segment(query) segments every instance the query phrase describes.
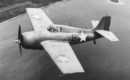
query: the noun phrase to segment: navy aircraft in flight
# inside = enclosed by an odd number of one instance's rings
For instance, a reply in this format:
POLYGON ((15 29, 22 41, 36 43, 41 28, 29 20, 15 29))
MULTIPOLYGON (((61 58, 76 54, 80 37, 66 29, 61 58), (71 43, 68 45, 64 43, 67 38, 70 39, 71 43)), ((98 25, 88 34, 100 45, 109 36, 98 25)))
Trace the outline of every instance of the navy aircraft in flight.
POLYGON ((78 44, 81 43, 93 40, 95 45, 96 43, 96 39, 98 39, 104 37, 105 37, 111 41, 119 41, 119 40, 109 29, 111 18, 110 16, 105 16, 100 20, 102 21, 93 20, 92 22, 93 28, 91 29, 86 29, 78 28, 70 26, 55 24, 49 19, 44 11, 40 8, 27 8, 26 10, 32 23, 32 24, 34 31, 32 31, 21 33, 21 26, 19 26, 18 35, 18 39, 14 41, 19 44, 21 54, 22 52, 22 47, 26 49, 36 49, 45 50, 49 55, 54 62, 63 74, 70 74, 74 73, 85 72, 79 61, 73 51, 70 45, 78 44))

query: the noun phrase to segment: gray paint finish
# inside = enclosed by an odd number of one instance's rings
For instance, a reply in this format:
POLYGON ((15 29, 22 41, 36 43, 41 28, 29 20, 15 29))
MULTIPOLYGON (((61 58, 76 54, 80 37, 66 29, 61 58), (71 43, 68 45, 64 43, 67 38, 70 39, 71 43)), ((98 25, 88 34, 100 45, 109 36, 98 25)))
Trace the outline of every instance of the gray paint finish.
POLYGON ((130 6, 129 7, 130 2, 129 0, 125 0, 123 1, 127 4, 123 5, 116 5, 108 3, 107 0, 95 0, 73 0, 69 1, 55 4, 48 6, 48 15, 52 20, 53 22, 58 24, 69 25, 69 21, 71 22, 72 26, 74 26, 89 29, 87 28, 92 28, 91 20, 94 19, 100 20, 102 16, 106 15, 110 15, 112 18, 112 20, 110 28, 120 40, 119 42, 111 42, 105 38, 97 40, 97 44, 95 45, 94 46, 93 42, 89 42, 72 46, 73 49, 85 70, 87 72, 83 74, 79 74, 67 75, 63 77, 58 77, 58 76, 60 72, 56 66, 52 61, 45 51, 34 50, 27 50, 23 49, 23 56, 21 57, 19 53, 18 45, 12 42, 13 39, 17 38, 17 33, 18 25, 21 24, 22 28, 22 32, 29 31, 33 30, 33 29, 30 22, 28 17, 26 14, 10 20, 0 23, 0 80, 32 80, 58 80, 62 79, 73 80, 88 80, 86 79, 95 80, 129 80, 130 78, 129 74, 130 74, 130 42, 129 33, 130 35, 130 25, 129 20, 130 22, 130 15, 129 17, 130 11, 129 12, 130 6))

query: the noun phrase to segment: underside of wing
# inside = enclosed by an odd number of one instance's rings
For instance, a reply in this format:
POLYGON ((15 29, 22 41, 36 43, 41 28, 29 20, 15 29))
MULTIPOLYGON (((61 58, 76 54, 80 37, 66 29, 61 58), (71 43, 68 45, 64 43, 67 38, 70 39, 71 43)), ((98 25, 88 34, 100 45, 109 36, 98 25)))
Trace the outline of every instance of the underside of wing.
POLYGON ((47 28, 49 25, 53 25, 53 23, 45 13, 41 8, 26 8, 26 10, 32 23, 33 27, 35 31, 42 31, 40 30, 44 31, 42 30, 47 31, 47 28))
POLYGON ((41 43, 44 48, 48 53, 49 55, 61 71, 63 74, 67 74, 74 73, 84 72, 84 71, 81 65, 73 51, 68 42, 58 41, 45 41, 41 42, 41 43))
POLYGON ((96 32, 97 32, 111 41, 119 41, 119 39, 110 31, 100 30, 96 30, 96 32))

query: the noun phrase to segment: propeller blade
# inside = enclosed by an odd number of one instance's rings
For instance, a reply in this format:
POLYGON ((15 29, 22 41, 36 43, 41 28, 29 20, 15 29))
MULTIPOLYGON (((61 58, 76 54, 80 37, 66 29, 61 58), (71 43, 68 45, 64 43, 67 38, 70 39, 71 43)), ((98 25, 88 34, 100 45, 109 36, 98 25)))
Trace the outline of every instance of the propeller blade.
POLYGON ((20 54, 22 57, 22 50, 21 43, 19 43, 19 46, 20 54))
POLYGON ((21 26, 19 24, 18 35, 18 40, 22 39, 21 38, 21 26))

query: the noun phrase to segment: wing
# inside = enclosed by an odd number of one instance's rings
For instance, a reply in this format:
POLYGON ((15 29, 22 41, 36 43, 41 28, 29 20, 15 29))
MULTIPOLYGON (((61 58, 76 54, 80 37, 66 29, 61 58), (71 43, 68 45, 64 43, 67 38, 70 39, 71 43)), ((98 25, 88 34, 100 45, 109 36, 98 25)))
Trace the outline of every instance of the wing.
POLYGON ((44 48, 48 53, 49 55, 61 71, 63 74, 76 73, 80 72, 84 72, 84 71, 81 65, 73 51, 68 42, 58 41, 45 41, 41 42, 41 43, 44 48))
POLYGON ((35 31, 42 31, 40 30, 44 31, 42 30, 47 31, 47 27, 50 25, 53 25, 53 23, 47 16, 44 11, 40 8, 26 8, 26 10, 32 23, 33 27, 35 31))
POLYGON ((110 31, 100 30, 96 30, 96 32, 97 32, 105 37, 111 41, 119 41, 119 39, 110 31))

